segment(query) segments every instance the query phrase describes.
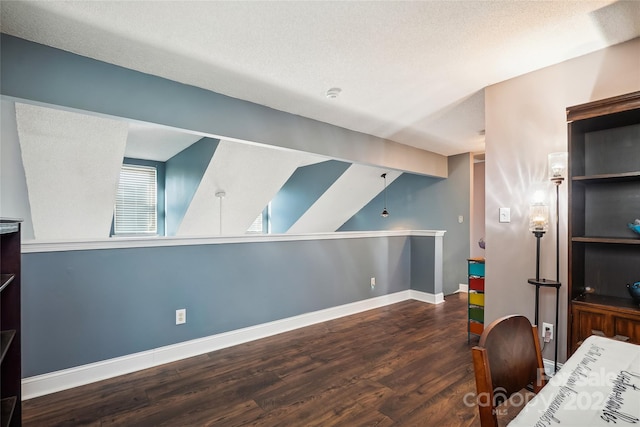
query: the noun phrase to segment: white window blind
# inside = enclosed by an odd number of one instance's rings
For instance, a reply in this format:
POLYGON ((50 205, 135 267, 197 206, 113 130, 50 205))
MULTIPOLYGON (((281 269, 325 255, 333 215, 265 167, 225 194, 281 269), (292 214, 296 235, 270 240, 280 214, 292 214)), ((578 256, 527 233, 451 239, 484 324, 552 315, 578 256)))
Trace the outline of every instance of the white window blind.
POLYGON ((246 232, 248 234, 257 234, 270 233, 269 226, 270 204, 261 212, 251 225, 246 232))
POLYGON ((249 234, 259 234, 263 233, 263 213, 261 212, 248 229, 247 232, 249 234))
POLYGON ((114 234, 118 235, 129 234, 157 234, 157 172, 155 167, 124 164, 121 168, 120 177, 117 194, 114 218, 114 234))

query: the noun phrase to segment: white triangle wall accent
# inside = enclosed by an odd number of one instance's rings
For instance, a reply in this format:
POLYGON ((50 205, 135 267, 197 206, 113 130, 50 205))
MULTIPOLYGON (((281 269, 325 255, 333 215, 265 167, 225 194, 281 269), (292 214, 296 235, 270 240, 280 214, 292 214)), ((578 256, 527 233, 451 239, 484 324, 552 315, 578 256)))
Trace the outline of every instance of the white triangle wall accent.
POLYGON ((384 187, 384 181, 381 177, 382 173, 387 173, 387 186, 400 176, 402 172, 361 165, 352 164, 327 190, 290 228, 287 232, 291 234, 329 232, 334 232, 382 191, 384 187))
POLYGON ((322 161, 327 159, 305 153, 274 149, 263 146, 221 140, 177 232, 179 236, 229 235, 244 235, 249 227, 297 168, 301 165, 322 161), (214 195, 222 191, 227 194, 221 200, 214 195), (222 205, 222 221, 220 221, 220 201, 222 205))
POLYGON ((16 120, 29 197, 35 238, 40 240, 63 239, 105 238, 109 236, 119 176, 127 138, 128 126, 125 122, 20 103, 16 103, 16 120))

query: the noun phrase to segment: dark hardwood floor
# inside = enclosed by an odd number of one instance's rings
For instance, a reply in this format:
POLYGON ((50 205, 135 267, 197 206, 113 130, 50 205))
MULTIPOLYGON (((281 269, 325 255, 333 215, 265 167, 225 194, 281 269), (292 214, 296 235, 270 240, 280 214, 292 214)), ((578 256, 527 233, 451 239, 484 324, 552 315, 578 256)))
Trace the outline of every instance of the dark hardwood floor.
POLYGON ((415 301, 407 301, 153 368, 23 402, 23 426, 32 426, 295 426, 478 426, 477 409, 464 403, 464 395, 476 392, 470 350, 478 338, 467 344, 466 321, 466 294, 447 296, 445 304, 432 305, 415 301))

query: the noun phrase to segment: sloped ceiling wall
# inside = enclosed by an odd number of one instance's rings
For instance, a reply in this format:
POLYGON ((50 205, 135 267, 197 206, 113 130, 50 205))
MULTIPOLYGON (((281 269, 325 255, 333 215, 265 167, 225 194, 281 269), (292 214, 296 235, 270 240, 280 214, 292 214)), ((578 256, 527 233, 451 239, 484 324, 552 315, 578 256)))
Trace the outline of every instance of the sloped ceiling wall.
POLYGON ((316 164, 299 167, 271 201, 270 208, 270 225, 272 233, 285 233, 326 191, 352 164, 335 160, 328 160, 316 164))
MULTIPOLYGON (((202 171, 195 181, 193 191, 184 202, 184 207, 169 235, 194 236, 241 235, 283 188, 297 180, 295 172, 323 163, 341 165, 323 178, 323 183, 296 182, 293 186, 297 205, 291 205, 291 199, 278 208, 287 218, 283 226, 274 232, 301 233, 332 232, 337 230, 383 190, 382 173, 387 173, 387 184, 393 182, 402 172, 375 167, 334 161, 318 155, 260 145, 221 140, 212 150, 213 155, 202 159, 202 171), (215 196, 224 191, 224 198, 215 196)), ((26 104, 16 103, 16 125, 19 141, 2 141, 3 145, 14 144, 21 151, 35 240, 56 240, 105 238, 109 237, 120 169, 132 132, 127 122, 26 104)), ((139 147, 144 152, 153 153, 155 137, 139 147)), ((185 152, 196 145, 190 145, 181 152, 185 152)), ((132 131, 140 133, 140 125, 132 131)), ((177 143, 178 151, 185 145, 177 143)))
POLYGON ((16 103, 16 118, 35 239, 66 239, 105 238, 109 236, 118 181, 127 138, 128 123, 124 122, 20 103, 16 103))
POLYGON ((392 182, 402 174, 398 171, 391 171, 381 168, 352 164, 306 212, 290 227, 287 233, 306 233, 329 232, 335 231, 354 215, 383 190, 384 181, 381 177, 382 173, 387 173, 387 185, 392 182))
POLYGON ((299 166, 326 159, 308 154, 222 140, 218 146, 178 230, 177 235, 184 236, 207 235, 233 235, 244 234, 251 224, 299 166), (224 192, 224 197, 215 197, 219 192, 224 192))
MULTIPOLYGON (((180 226, 197 190, 218 146, 220 140, 211 138, 203 138, 165 161, 165 219, 167 236, 175 236, 177 231, 180 226)), ((153 151, 149 149, 145 151, 153 151)))

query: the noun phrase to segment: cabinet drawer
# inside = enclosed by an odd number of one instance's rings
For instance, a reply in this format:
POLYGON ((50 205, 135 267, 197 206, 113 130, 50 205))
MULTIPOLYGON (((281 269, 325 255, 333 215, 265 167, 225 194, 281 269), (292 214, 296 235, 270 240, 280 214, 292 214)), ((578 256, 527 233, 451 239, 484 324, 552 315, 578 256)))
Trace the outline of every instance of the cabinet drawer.
POLYGON ((485 273, 485 263, 471 262, 468 264, 469 276, 473 276, 484 277, 485 273))
POLYGON ((484 292, 484 278, 478 277, 473 277, 469 278, 469 290, 484 292))
POLYGON ((484 294, 482 293, 476 293, 470 292, 469 295, 469 304, 473 305, 484 306, 484 294))
POLYGON ((482 323, 475 322, 471 321, 470 323, 469 321, 469 332, 473 334, 480 335, 482 334, 484 326, 482 323))
POLYGON ((478 322, 484 322, 484 309, 481 307, 470 307, 469 310, 469 318, 470 320, 474 320, 478 322))

